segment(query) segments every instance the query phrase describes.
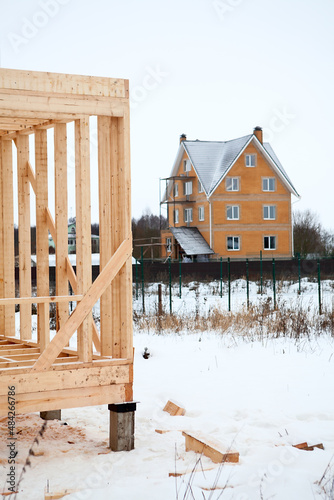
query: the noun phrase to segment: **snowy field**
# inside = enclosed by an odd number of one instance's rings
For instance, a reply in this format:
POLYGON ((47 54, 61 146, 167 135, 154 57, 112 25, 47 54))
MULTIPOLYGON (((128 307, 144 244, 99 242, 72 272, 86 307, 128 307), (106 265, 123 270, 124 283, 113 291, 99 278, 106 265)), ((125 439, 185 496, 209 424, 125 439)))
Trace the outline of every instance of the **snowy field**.
MULTIPOLYGON (((171 330, 159 335, 150 326, 139 329, 135 320, 134 342, 135 357, 134 398, 137 402, 135 450, 129 452, 113 453, 108 450, 108 406, 80 408, 62 411, 62 421, 50 422, 22 481, 18 499, 43 500, 47 481, 53 493, 68 488, 75 491, 64 498, 70 500, 99 499, 154 500, 216 499, 253 500, 306 500, 334 498, 334 339, 328 332, 321 335, 315 332, 305 337, 296 338, 249 335, 249 331, 191 331, 186 327, 177 333, 171 330), (186 452, 182 430, 199 431, 209 439, 219 441, 225 448, 239 451, 240 463, 220 466, 192 452, 186 452), (173 400, 187 410, 184 416, 172 417, 162 410, 168 400, 173 400), (299 450, 292 446, 306 441, 311 445, 322 443, 325 450, 316 448, 312 451, 299 450), (145 348, 151 354, 147 360, 142 357, 145 348), (170 431, 160 435, 155 429, 170 431), (168 475, 176 472, 183 475, 176 477, 168 475)), ((213 310, 227 311, 226 285, 220 298, 220 283, 204 284, 190 283, 178 298, 178 286, 173 287, 173 312, 183 318, 198 316, 209 318, 213 310)), ((303 295, 297 295, 298 284, 282 283, 277 295, 278 307, 304 308, 308 320, 318 314, 318 298, 317 283, 302 282, 303 295)), ((17 417, 19 461, 23 466, 30 446, 42 423, 37 413, 17 417)), ((232 287, 231 306, 233 312, 246 311, 246 283, 239 279, 232 287)), ((145 312, 152 316, 157 308, 157 284, 146 288, 145 312)), ((269 284, 265 288, 265 295, 261 297, 256 284, 250 284, 250 303, 259 305, 273 294, 269 284)), ((333 282, 322 282, 323 310, 332 311, 333 282)), ((7 472, 7 451, 3 445, 0 456, 1 487, 7 472)), ((163 309, 169 311, 168 286, 163 285, 163 309)), ((140 317, 142 304, 141 295, 136 300, 134 292, 134 312, 140 317)), ((0 435, 4 435, 7 421, 0 421, 0 435)))

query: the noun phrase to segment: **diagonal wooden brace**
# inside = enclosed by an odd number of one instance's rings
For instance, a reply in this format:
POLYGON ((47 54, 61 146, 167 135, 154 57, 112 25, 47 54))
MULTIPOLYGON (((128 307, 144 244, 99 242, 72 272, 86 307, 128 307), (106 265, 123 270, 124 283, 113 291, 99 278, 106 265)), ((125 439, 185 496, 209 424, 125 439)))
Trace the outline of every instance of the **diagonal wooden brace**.
POLYGON ((88 316, 92 308, 97 301, 132 254, 132 245, 131 238, 127 237, 121 244, 102 271, 88 290, 86 294, 66 322, 60 329, 52 340, 45 349, 31 369, 32 372, 39 372, 48 370, 84 319, 88 316))

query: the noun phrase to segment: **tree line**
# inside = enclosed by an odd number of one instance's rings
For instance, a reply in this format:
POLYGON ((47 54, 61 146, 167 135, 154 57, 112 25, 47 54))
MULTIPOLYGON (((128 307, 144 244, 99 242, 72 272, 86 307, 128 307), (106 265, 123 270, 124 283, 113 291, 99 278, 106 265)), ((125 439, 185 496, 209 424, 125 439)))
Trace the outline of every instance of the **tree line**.
MULTIPOLYGON (((334 257, 334 233, 327 230, 322 226, 316 213, 309 210, 303 211, 295 211, 293 218, 293 229, 294 255, 299 254, 303 259, 307 256, 313 256, 334 257)), ((141 247, 143 247, 146 257, 158 258, 160 255, 160 230, 168 228, 167 219, 163 216, 154 215, 147 210, 140 218, 132 218, 133 246, 133 257, 140 258, 141 252, 141 247)), ((31 229, 31 253, 36 255, 36 228, 34 225, 31 229)), ((19 240, 18 227, 14 226, 14 233, 15 255, 18 255, 19 249, 19 240)), ((99 235, 99 227, 98 223, 92 223, 91 228, 92 234, 99 235)), ((75 222, 75 218, 71 218, 68 222, 75 222)), ((50 247, 50 253, 54 252, 54 248, 50 247)))

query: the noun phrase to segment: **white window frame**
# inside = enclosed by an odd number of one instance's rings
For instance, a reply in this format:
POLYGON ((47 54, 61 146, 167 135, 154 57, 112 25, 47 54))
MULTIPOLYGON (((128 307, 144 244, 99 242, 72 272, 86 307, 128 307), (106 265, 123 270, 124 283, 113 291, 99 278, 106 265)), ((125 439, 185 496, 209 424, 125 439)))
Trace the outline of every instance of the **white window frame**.
POLYGON ((192 195, 193 190, 192 189, 192 181, 186 181, 188 182, 184 182, 184 195, 189 196, 187 195, 192 195))
POLYGON ((245 165, 246 167, 250 167, 252 168, 256 167, 257 159, 256 154, 252 153, 254 154, 245 154, 245 165), (255 164, 252 164, 253 163, 255 164))
POLYGON ((203 185, 202 184, 200 180, 198 180, 198 193, 203 193, 204 191, 203 185))
POLYGON ((193 209, 191 208, 185 208, 184 211, 184 221, 185 223, 189 223, 193 221, 193 212, 192 214, 193 209))
POLYGON ((191 164, 189 159, 185 159, 184 161, 183 159, 183 168, 184 172, 188 172, 191 171, 191 164))
POLYGON ((199 206, 198 209, 198 220, 200 221, 204 221, 205 219, 205 215, 204 206, 199 206))
POLYGON ((263 219, 266 220, 276 220, 276 205, 264 205, 263 208, 263 219), (267 210, 267 216, 266 213, 265 213, 267 210), (274 213, 271 213, 272 212, 274 213))
POLYGON ((240 189, 240 181, 239 177, 226 177, 225 183, 226 191, 239 191, 240 189))
POLYGON ((265 235, 263 238, 263 249, 269 251, 276 250, 277 248, 277 239, 276 235, 265 235), (268 247, 266 248, 265 244, 265 240, 268 239, 268 247), (274 241, 274 245, 272 248, 271 244, 273 240, 274 241))
POLYGON ((178 224, 179 222, 179 209, 175 209, 173 213, 174 220, 174 224, 178 224))
POLYGON ((179 196, 178 183, 175 183, 174 186, 174 196, 175 198, 179 196))
POLYGON ((240 251, 240 236, 227 236, 226 243, 228 252, 229 251, 240 251), (231 240, 232 238, 232 248, 229 248, 228 242, 230 238, 231 240), (235 248, 235 244, 237 241, 237 248, 235 248))
POLYGON ((226 208, 226 219, 229 220, 239 220, 240 218, 240 210, 239 205, 227 205, 226 208), (231 215, 229 218, 229 213, 228 215, 229 210, 231 210, 231 215))
POLYGON ((166 240, 166 250, 167 252, 171 252, 172 250, 172 241, 170 237, 167 237, 166 240))
POLYGON ((262 191, 267 192, 272 192, 276 191, 276 181, 275 177, 266 177, 262 178, 262 191), (273 181, 273 185, 274 183, 273 189, 270 189, 270 181, 273 181), (266 187, 265 185, 266 183, 266 187))

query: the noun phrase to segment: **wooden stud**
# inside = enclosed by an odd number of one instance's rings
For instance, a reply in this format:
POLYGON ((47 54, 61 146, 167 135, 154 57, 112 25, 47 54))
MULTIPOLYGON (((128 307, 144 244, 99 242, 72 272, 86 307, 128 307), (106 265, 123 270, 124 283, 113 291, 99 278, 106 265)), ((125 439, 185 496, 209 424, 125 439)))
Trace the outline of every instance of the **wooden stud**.
MULTIPOLYGON (((4 292, 4 248, 3 230, 2 229, 4 224, 3 215, 3 208, 4 204, 3 197, 3 189, 2 180, 3 176, 2 171, 3 167, 2 156, 2 146, 3 142, 0 137, 0 205, 1 209, 0 220, 0 297, 5 297, 4 292)), ((0 334, 5 335, 5 310, 4 306, 0 306, 0 334)))
MULTIPOLYGON (((67 139, 66 124, 56 124, 54 131, 55 155, 55 218, 56 222, 55 227, 56 263, 56 295, 68 295, 68 281, 66 267, 66 259, 68 255, 68 220, 67 197, 67 139)), ((59 303, 57 306, 57 330, 65 324, 69 314, 69 308, 67 303, 59 303)))
MULTIPOLYGON (((111 195, 111 123, 110 117, 98 117, 98 156, 99 178, 99 225, 100 247, 100 271, 102 271, 112 255, 112 230, 111 195)), ((101 340, 101 355, 113 355, 113 350, 112 340, 113 338, 112 313, 112 294, 111 289, 112 285, 109 285, 101 297, 100 302, 100 328, 103 333, 101 340)))
MULTIPOLYGON (((49 296, 49 253, 48 230, 46 212, 48 205, 48 176, 47 153, 47 130, 37 130, 35 136, 36 194, 36 249, 37 283, 37 296, 49 296)), ((37 317, 38 315, 37 330, 38 338, 42 352, 48 344, 50 340, 49 335, 49 305, 44 302, 37 305, 37 317)))
MULTIPOLYGON (((124 117, 119 119, 119 149, 120 153, 119 160, 119 169, 122 174, 120 205, 119 209, 122 215, 121 228, 121 240, 130 236, 132 245, 131 218, 131 179, 130 156, 130 138, 127 132, 130 128, 130 112, 128 103, 124 110, 124 117)), ((120 312, 122 320, 121 339, 121 352, 119 357, 131 358, 133 348, 132 293, 132 261, 128 259, 120 275, 121 282, 120 287, 120 294, 121 308, 120 312)))
MULTIPOLYGON (((88 119, 75 121, 75 159, 76 167, 75 171, 76 193, 76 269, 78 293, 86 293, 91 283, 91 225, 90 184, 90 147, 89 124, 88 119)), ((77 336, 79 358, 83 361, 90 361, 92 358, 92 322, 90 317, 85 317, 78 329, 77 336)))
MULTIPOLYGON (((118 132, 119 120, 116 118, 112 118, 111 121, 111 204, 112 237, 111 246, 112 244, 111 252, 113 253, 118 247, 121 242, 121 224, 120 201, 121 181, 119 167, 119 147, 118 132)), ((121 358, 121 307, 120 294, 121 272, 116 276, 111 285, 112 307, 112 356, 116 358, 121 358)))
MULTIPOLYGON (((2 224, 3 235, 4 273, 3 271, 4 285, 3 292, 5 297, 15 297, 15 267, 14 244, 14 211, 13 188, 12 144, 13 143, 4 140, 2 143, 2 185, 3 193, 2 197, 3 203, 3 226, 2 224)), ((5 306, 5 320, 4 331, 5 335, 9 335, 15 330, 15 308, 13 305, 5 306)))
MULTIPOLYGON (((17 166, 18 188, 18 219, 19 241, 19 283, 20 297, 31 297, 31 248, 30 225, 30 184, 28 176, 29 146, 29 138, 26 136, 19 136, 16 141, 17 151, 17 166)), ((23 340, 31 338, 31 306, 23 303, 20 307, 20 338, 23 340)))

